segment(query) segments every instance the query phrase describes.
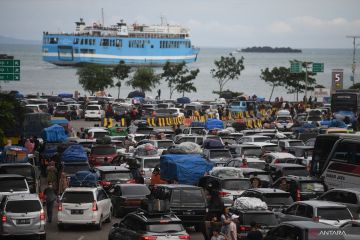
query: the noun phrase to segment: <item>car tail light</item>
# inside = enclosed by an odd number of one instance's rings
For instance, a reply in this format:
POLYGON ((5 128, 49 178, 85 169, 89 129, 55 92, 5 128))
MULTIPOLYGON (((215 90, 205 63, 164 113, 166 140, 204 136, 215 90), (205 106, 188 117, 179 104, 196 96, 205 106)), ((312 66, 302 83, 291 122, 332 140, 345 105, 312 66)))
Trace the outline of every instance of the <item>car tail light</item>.
POLYGON ((217 194, 221 197, 226 197, 230 195, 230 193, 229 192, 225 192, 221 191, 217 194))
POLYGON ((43 210, 41 210, 40 215, 40 221, 45 221, 45 214, 43 210))
POLYGON ((240 231, 249 231, 250 229, 250 227, 246 226, 241 226, 239 227, 240 231))
POLYGON ((180 238, 178 239, 190 239, 190 235, 182 235, 178 237, 180 238))
POLYGON ((130 179, 125 183, 131 184, 136 183, 136 180, 134 179, 130 179))
POLYGON ((320 218, 321 217, 313 217, 313 221, 315 222, 319 222, 320 218))
POLYGON ((139 240, 155 240, 158 238, 155 236, 142 236, 142 238, 141 236, 139 240))
POLYGON ((60 202, 58 206, 58 210, 59 212, 63 211, 63 206, 61 202, 60 202))
POLYGON ((140 173, 143 177, 145 175, 145 171, 143 170, 141 170, 140 173))
POLYGON ((164 224, 169 223, 169 220, 160 220, 160 222, 159 220, 160 224, 164 224))
POLYGON ((98 207, 96 201, 94 201, 92 205, 92 211, 97 211, 98 209, 98 207))
POLYGON ((101 186, 107 186, 111 185, 111 182, 109 181, 101 181, 99 182, 101 186))
POLYGON ((275 163, 279 163, 279 159, 277 159, 273 162, 275 163))
POLYGON ((2 221, 3 223, 7 222, 7 216, 5 215, 2 216, 2 221))
POLYGON ((299 187, 296 191, 296 201, 301 201, 301 193, 299 187))

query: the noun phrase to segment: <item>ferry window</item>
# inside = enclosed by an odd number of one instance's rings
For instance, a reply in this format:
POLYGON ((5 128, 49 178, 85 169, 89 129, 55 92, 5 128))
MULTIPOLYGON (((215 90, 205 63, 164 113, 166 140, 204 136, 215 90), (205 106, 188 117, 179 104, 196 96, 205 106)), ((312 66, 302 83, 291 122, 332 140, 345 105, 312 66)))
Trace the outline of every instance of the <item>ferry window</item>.
POLYGON ((122 41, 120 39, 116 39, 116 47, 122 47, 122 41))
POLYGON ((84 39, 81 39, 80 43, 81 45, 84 44, 84 39))
POLYGON ((100 45, 103 46, 109 46, 109 39, 102 39, 100 45))
POLYGON ((78 38, 74 38, 73 42, 74 44, 78 44, 79 39, 78 38))
POLYGON ((58 43, 58 39, 56 38, 50 38, 50 44, 57 44, 58 43))
POLYGON ((88 39, 85 39, 84 43, 85 42, 84 44, 87 45, 88 43, 88 39))

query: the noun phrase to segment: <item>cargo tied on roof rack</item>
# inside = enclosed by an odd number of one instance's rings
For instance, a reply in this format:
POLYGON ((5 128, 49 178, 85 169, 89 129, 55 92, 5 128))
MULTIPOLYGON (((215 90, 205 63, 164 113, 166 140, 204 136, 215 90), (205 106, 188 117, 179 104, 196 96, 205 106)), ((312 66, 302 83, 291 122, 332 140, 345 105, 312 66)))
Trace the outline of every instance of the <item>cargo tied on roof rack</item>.
POLYGON ((70 177, 69 187, 95 187, 97 186, 98 178, 96 174, 90 171, 77 171, 76 174, 70 177))

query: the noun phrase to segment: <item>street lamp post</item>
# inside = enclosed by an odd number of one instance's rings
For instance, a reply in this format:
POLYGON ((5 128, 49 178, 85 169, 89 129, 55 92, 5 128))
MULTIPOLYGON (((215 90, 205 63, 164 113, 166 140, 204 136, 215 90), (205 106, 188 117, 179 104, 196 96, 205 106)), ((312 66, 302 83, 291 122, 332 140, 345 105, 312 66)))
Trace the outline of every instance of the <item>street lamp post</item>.
POLYGON ((359 38, 360 38, 360 36, 347 36, 347 38, 353 38, 353 56, 352 71, 352 76, 353 86, 355 83, 355 78, 356 62, 356 47, 357 47, 356 43, 356 39, 359 38))

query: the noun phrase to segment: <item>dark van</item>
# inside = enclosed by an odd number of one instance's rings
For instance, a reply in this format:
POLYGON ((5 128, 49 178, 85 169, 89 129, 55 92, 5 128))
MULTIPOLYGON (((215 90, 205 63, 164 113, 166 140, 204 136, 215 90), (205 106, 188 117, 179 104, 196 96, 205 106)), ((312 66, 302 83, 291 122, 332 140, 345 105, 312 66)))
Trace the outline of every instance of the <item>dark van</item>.
POLYGON ((18 163, 16 164, 0 164, 0 174, 15 174, 20 175, 25 177, 29 187, 30 193, 38 193, 40 189, 40 176, 35 167, 29 163, 18 163))

